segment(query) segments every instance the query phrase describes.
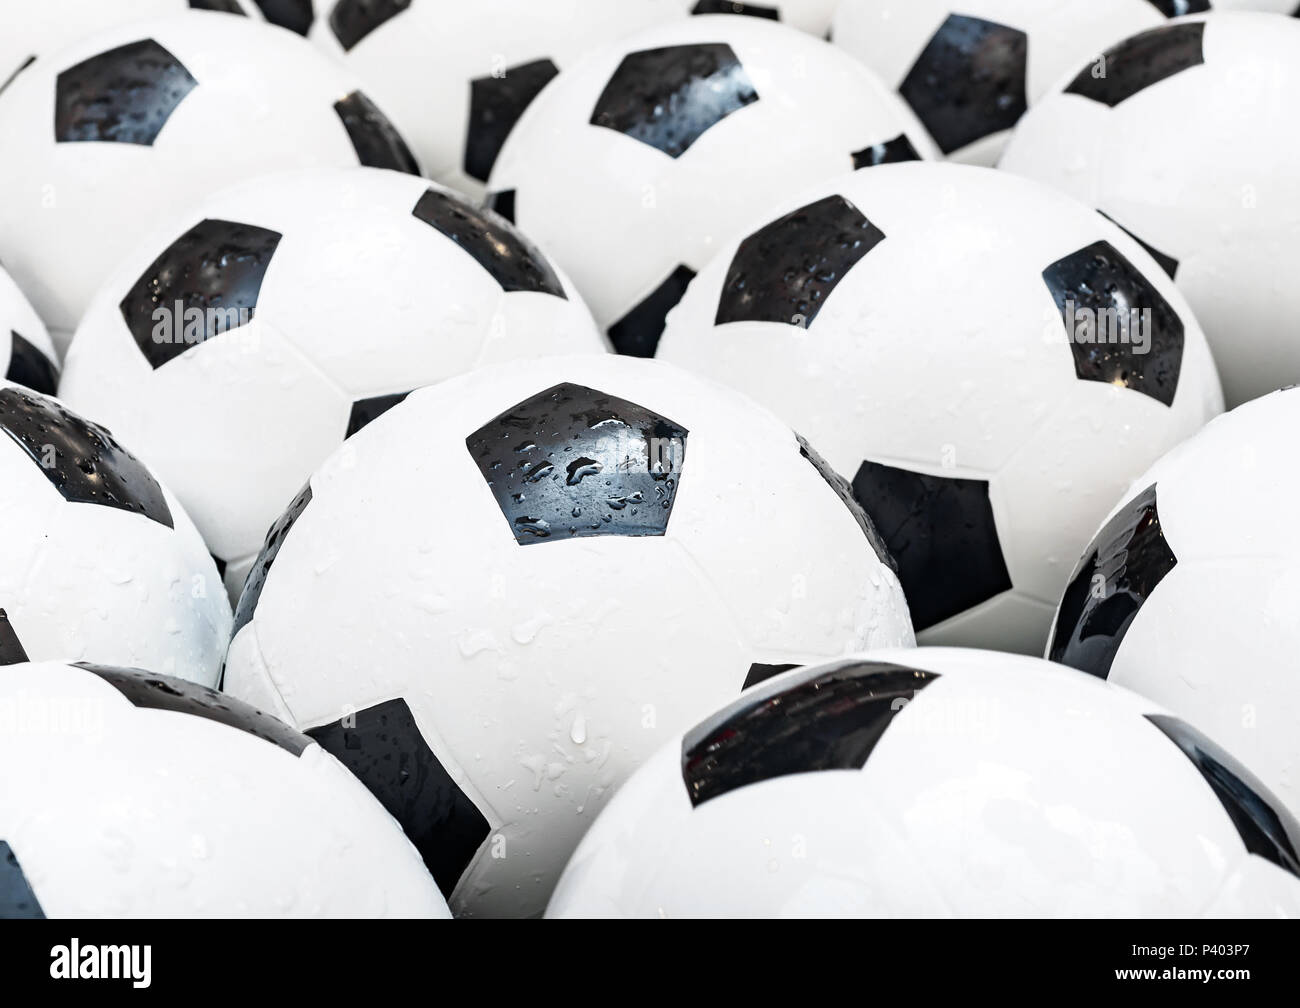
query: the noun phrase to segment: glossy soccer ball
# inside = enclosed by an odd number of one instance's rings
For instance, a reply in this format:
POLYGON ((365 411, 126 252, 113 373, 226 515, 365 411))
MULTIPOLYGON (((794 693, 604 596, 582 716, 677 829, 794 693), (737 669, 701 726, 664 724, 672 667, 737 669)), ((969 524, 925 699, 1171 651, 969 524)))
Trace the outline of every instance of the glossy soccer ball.
POLYGON ((1139 246, 1105 218, 1042 186, 984 168, 947 164, 906 164, 861 171, 788 199, 768 219, 725 245, 670 317, 659 357, 729 383, 768 406, 812 441, 843 476, 890 546, 922 641, 1041 653, 1053 609, 1083 543, 1131 479, 1223 408, 1217 378, 1203 335, 1176 288, 1139 246))
POLYGON ((1295 813, 1300 814, 1300 681, 1292 656, 1300 646, 1300 532, 1293 514, 1300 478, 1285 460, 1300 424, 1300 390, 1289 389, 1249 403, 1216 420, 1137 479, 1127 499, 1113 511, 1086 552, 1060 603, 1048 657, 1140 692, 1192 722, 1246 761, 1295 813))
POLYGON ((102 665, 47 663, 0 667, 0 918, 449 917, 446 904, 396 823, 338 762, 307 737, 237 700, 182 680, 102 665))
POLYGON ((1125 40, 1106 53, 1103 76, 1094 62, 1081 67, 1021 121, 1000 165, 1006 170, 1045 181, 1100 209, 1151 247, 1192 305, 1211 342, 1230 406, 1300 378, 1300 346, 1292 321, 1300 312, 1300 287, 1295 282, 1300 214, 1300 136, 1289 107, 1300 85, 1300 21, 1263 14, 1223 13, 1200 19, 1181 20, 1125 40))
MULTIPOLYGON (((1107 47, 1131 34, 1161 25, 1167 18, 1208 8, 1205 0, 1005 0, 841 0, 834 13, 833 41, 873 69, 908 102, 943 152, 956 160, 990 166, 996 161, 1013 126, 1060 78, 1099 56, 1107 47)), ((1214 7, 1250 7, 1290 12, 1291 0, 1219 0, 1214 7)))
POLYGON ((70 412, 59 402, 6 382, 0 386, 0 665, 60 658, 149 666, 211 685, 217 680, 231 623, 230 608, 216 571, 195 528, 172 495, 107 430, 70 412))
POLYGON ((912 634, 901 589, 870 523, 816 453, 772 415, 730 390, 658 363, 607 355, 551 359, 484 369, 417 392, 354 437, 316 476, 272 530, 240 602, 226 670, 226 689, 304 729, 348 765, 401 821, 457 912, 472 915, 540 914, 564 862, 606 797, 660 742, 748 686, 788 667, 872 643, 910 646, 912 634))
POLYGON ((0 93, 0 129, 9 155, 0 162, 0 258, 34 303, 61 351, 95 290, 141 234, 210 192, 266 172, 295 167, 339 167, 363 164, 416 171, 416 164, 398 135, 350 75, 301 38, 243 17, 189 10, 171 17, 132 23, 99 34, 31 63, 0 93))
POLYGON ((1129 692, 1036 659, 977 651, 923 649, 880 653, 790 673, 747 693, 662 749, 621 789, 584 838, 561 879, 548 912, 553 917, 763 916, 1008 917, 1268 917, 1300 914, 1300 825, 1246 768, 1187 723, 1129 692))
POLYGON ((101 419, 145 456, 191 512, 236 597, 271 524, 318 465, 350 435, 412 390, 487 363, 561 353, 604 352, 607 345, 574 290, 509 223, 418 177, 355 167, 269 177, 205 200, 123 257, 87 311, 70 352, 60 392, 75 409, 101 419))
POLYGON ((789 192, 854 168, 934 153, 914 116, 861 64, 820 40, 757 17, 697 17, 637 34, 593 53, 558 77, 529 108, 507 140, 490 178, 491 198, 567 270, 620 353, 651 356, 665 316, 692 278, 725 241, 765 206, 789 192))
POLYGON ((35 391, 52 395, 56 391, 58 376, 57 356, 45 327, 23 294, 5 271, 0 267, 0 379, 23 385, 35 391))

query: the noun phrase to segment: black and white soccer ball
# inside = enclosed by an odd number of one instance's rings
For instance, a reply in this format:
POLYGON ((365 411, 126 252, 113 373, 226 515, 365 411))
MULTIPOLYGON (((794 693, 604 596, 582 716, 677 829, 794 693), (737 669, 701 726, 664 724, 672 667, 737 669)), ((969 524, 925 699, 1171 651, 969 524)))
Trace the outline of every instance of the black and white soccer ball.
POLYGON ((1171 709, 1238 754, 1296 814, 1300 814, 1300 678, 1293 656, 1300 650, 1300 536, 1292 508, 1300 492, 1300 479, 1288 460, 1300 422, 1300 389, 1293 388, 1256 399, 1219 418, 1160 460, 1133 483, 1133 492, 1110 514, 1086 552, 1061 599, 1047 657, 1123 685, 1171 709))
POLYGON ((1300 378, 1300 346, 1293 321, 1300 312, 1300 287, 1295 282, 1300 214, 1300 133, 1295 128, 1291 97, 1300 89, 1300 21, 1261 13, 1216 13, 1206 17, 1180 20, 1120 42, 1099 60, 1076 68, 1019 125, 1000 164, 1006 170, 1045 181, 1101 210, 1159 252, 1163 267, 1174 277, 1203 324, 1217 359, 1230 407, 1300 378))
POLYGON ((31 63, 0 94, 0 129, 8 154, 0 164, 0 258, 31 299, 61 351, 95 290, 142 232, 210 192, 267 172, 289 168, 370 165, 416 171, 416 163, 400 137, 349 73, 301 38, 247 18, 193 10, 108 30, 31 63))
POLYGON ((337 761, 309 738, 238 700, 183 680, 99 664, 49 662, 0 667, 0 918, 449 917, 445 901, 395 821, 337 761))
POLYGON ((860 63, 825 42, 765 19, 707 15, 648 30, 593 52, 560 75, 533 102, 506 141, 491 175, 492 205, 509 213, 572 277, 619 352, 648 357, 662 329, 664 315, 720 246, 758 211, 789 192, 861 166, 931 155, 934 150, 905 104, 860 63))
POLYGON ((547 914, 553 917, 1268 917, 1300 915, 1300 824, 1247 768, 1188 723, 1132 693, 1037 659, 988 652, 924 648, 875 654, 789 673, 748 692, 657 752, 619 791, 583 839, 558 885, 547 914))
MULTIPOLYGON (((995 163, 1016 121, 1068 73, 1072 74, 1119 40, 1162 24, 1167 18, 1208 10, 1209 0, 1008 0, 841 0, 834 13, 833 36, 835 43, 866 63, 903 96, 945 155, 957 160, 986 165, 995 163)), ((1294 0, 1216 0, 1215 9, 1238 7, 1290 12, 1294 0)))
POLYGON ((39 660, 80 659, 117 664, 144 665, 210 685, 217 681, 231 624, 231 610, 211 557, 179 502, 107 430, 71 412, 62 403, 10 382, 0 382, 0 665, 39 660))
POLYGON ((1137 474, 1223 409, 1217 376, 1204 336, 1174 285, 1140 246, 1104 217, 1044 186, 985 168, 947 163, 913 163, 862 170, 784 200, 767 219, 724 244, 669 318, 659 357, 728 383, 765 404, 811 440, 845 478, 893 551, 922 642, 1042 653, 1056 601, 1096 523, 1137 474))
POLYGON ((56 352, 44 325, 26 298, 5 270, 0 266, 0 379, 19 384, 38 392, 52 395, 56 391, 59 373, 56 352))
POLYGON ((352 434, 414 389, 485 364, 557 354, 606 352, 607 345, 575 289, 507 221, 426 180, 392 171, 354 168, 288 173, 267 177, 201 201, 122 256, 87 311, 70 349, 60 393, 76 410, 101 419, 145 456, 187 507, 219 562, 235 599, 271 524, 319 464, 352 434))
POLYGON ((660 363, 593 354, 486 368, 416 392, 349 441, 350 452, 326 463, 271 531, 239 603, 224 688, 306 731, 349 766, 401 821, 458 913, 489 916, 541 913, 562 866, 609 792, 664 740, 746 687, 795 664, 842 654, 864 645, 909 646, 914 642, 903 596, 885 550, 843 483, 784 423, 737 393, 660 363))
MULTIPOLYGON (((39 56, 53 53, 78 40, 133 21, 169 15, 189 9, 207 10, 261 18, 253 0, 42 0, 38 3, 26 5, 7 19, 4 32, 0 37, 0 87, 39 56)), ((274 4, 285 0, 256 0, 274 4)))

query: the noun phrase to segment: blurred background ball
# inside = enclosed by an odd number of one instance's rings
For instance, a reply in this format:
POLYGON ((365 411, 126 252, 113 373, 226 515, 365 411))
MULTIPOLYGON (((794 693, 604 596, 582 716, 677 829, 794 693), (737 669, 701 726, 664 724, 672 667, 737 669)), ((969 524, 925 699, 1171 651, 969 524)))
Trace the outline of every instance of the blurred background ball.
POLYGON ((669 318, 659 357, 730 384, 768 406, 812 441, 845 479, 892 549, 922 641, 1041 653, 1055 605, 1077 555, 1099 520, 1138 472, 1223 409, 1217 378, 1201 329, 1172 283, 1134 241, 1099 215, 1045 187, 982 167, 912 163, 858 171, 784 201, 766 221, 724 245, 669 318))
POLYGON ((735 392, 661 364, 608 355, 549 359, 488 368, 418 391, 363 430, 323 467, 273 529, 240 601, 225 677, 226 689, 304 729, 349 766, 401 821, 458 913, 485 916, 540 914, 565 861, 607 794, 664 739, 754 683, 792 666, 868 646, 911 646, 906 604, 885 552, 848 490, 787 426, 735 392))
MULTIPOLYGON (((1016 120, 1060 80, 1127 36, 1162 24, 1167 18, 1208 9, 1206 0, 973 0, 955 5, 949 0, 842 0, 834 10, 833 37, 835 44, 862 60, 903 96, 945 155, 957 160, 984 165, 994 165, 1016 120)), ((1239 7, 1290 12, 1292 0, 1218 0, 1214 8, 1239 7)))
POLYGON ((44 663, 0 668, 0 708, 11 722, 0 735, 0 918, 448 917, 446 904, 396 823, 341 765, 310 739, 231 697, 178 679, 104 665, 44 663))
POLYGON ((1300 90, 1300 20, 1257 13, 1218 13, 1205 18, 1178 21, 1119 43, 1105 54, 1105 76, 1097 76, 1097 64, 1082 65, 1024 119, 1007 147, 1001 168, 1045 181, 1101 210, 1153 249, 1188 298, 1210 339, 1230 407, 1300 378, 1300 346, 1293 321, 1300 312, 1300 287, 1295 283, 1300 215, 1300 132, 1295 127, 1290 96, 1300 90))
POLYGON ((10 155, 0 164, 0 258, 30 298, 62 350, 92 294, 139 235, 209 192, 267 171, 296 167, 371 165, 417 171, 406 145, 350 75, 302 39, 248 19, 198 10, 108 30, 30 64, 0 93, 0 131, 10 155))
POLYGON ((50 659, 78 659, 149 667, 211 685, 217 681, 231 624, 230 607, 211 557, 178 501, 107 430, 70 412, 60 402, 0 381, 0 665, 50 659))
POLYGON ((1185 722, 1133 694, 1039 660, 989 652, 925 649, 876 654, 790 673, 745 694, 658 752, 621 789, 584 838, 561 879, 549 909, 550 917, 826 916, 947 917, 1184 917, 1293 916, 1300 911, 1300 825, 1248 770, 1185 722))
POLYGON ((57 355, 46 329, 30 304, 9 275, 0 266, 0 378, 19 384, 38 392, 51 395, 55 393, 58 379, 57 355))
POLYGON ((646 31, 593 52, 554 80, 527 111, 508 138, 491 176, 492 204, 506 212, 569 272, 620 353, 652 356, 665 316, 691 279, 734 232, 763 207, 790 191, 861 166, 933 154, 915 117, 859 63, 820 40, 758 17, 697 17, 646 31))
POLYGON ((415 388, 493 362, 562 353, 604 352, 607 346, 574 288, 508 222, 423 179, 390 171, 354 168, 280 174, 207 198, 122 256, 87 311, 70 351, 60 392, 75 409, 100 418, 144 455, 192 513, 236 597, 269 527, 316 467, 348 437, 415 388))
POLYGON ((1291 507, 1300 494, 1300 478, 1288 461, 1300 423, 1300 390, 1290 388, 1236 408, 1169 453, 1135 481, 1127 499, 1112 512, 1088 548, 1061 600, 1048 657, 1127 687, 1171 709, 1238 754, 1293 811, 1300 815, 1300 677, 1292 657, 1300 648, 1300 536, 1291 507))

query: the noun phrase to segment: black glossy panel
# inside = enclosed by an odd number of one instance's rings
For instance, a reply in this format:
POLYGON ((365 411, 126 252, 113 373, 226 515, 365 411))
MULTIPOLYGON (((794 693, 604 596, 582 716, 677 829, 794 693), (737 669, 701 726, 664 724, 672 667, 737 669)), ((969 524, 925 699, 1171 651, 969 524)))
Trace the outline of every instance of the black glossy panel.
POLYGON ((166 122, 197 83, 181 62, 155 41, 146 39, 106 51, 61 72, 57 79, 55 105, 54 138, 56 142, 79 142, 94 141, 152 145, 166 122))
POLYGON ((269 530, 263 546, 246 580, 235 611, 231 639, 253 618, 269 572, 283 544, 296 522, 312 499, 312 490, 309 484, 303 488, 269 530))
POLYGON ((1158 264, 1171 279, 1175 279, 1179 263, 1177 259, 1155 248, 1108 214, 1103 211, 1097 210, 1101 215, 1113 223, 1122 230, 1141 246, 1158 264))
POLYGON ((265 18, 270 23, 287 29, 303 36, 307 35, 314 20, 313 0, 254 0, 265 18))
POLYGON ((374 30, 409 7, 412 0, 339 0, 330 12, 329 23, 332 31, 344 50, 349 50, 374 30))
POLYGON ((1065 91, 1114 107, 1143 90, 1204 62, 1203 47, 1204 22, 1170 24, 1132 36, 1103 54, 1104 64, 1097 62, 1091 63, 1082 69, 1065 91))
POLYGON ((643 358, 653 358, 666 324, 666 316, 679 302, 696 273, 687 266, 679 264, 661 284, 608 329, 607 333, 616 353, 643 358))
POLYGON ((353 402, 345 438, 349 438, 374 420, 402 402, 411 394, 409 390, 405 392, 375 396, 353 402))
POLYGON ((55 395, 58 381, 58 369, 55 363, 29 341, 15 331, 11 331, 11 351, 9 365, 4 377, 8 380, 22 385, 34 391, 49 395, 55 395))
POLYGON ((387 169, 420 176, 419 165, 404 140, 390 121, 362 91, 355 91, 334 104, 334 108, 344 126, 361 165, 367 167, 387 169))
POLYGON ((7 841, 0 839, 0 920, 45 919, 45 914, 26 877, 17 856, 7 841))
POLYGON ((5 610, 0 607, 0 666, 24 663, 29 659, 5 610))
POLYGON ((508 135, 526 108, 543 88, 560 71, 550 59, 542 59, 506 69, 502 76, 486 76, 470 81, 470 110, 463 167, 468 176, 485 182, 508 135))
POLYGON ((904 133, 890 140, 869 146, 852 153, 853 169, 858 169, 892 163, 921 160, 921 156, 904 133))

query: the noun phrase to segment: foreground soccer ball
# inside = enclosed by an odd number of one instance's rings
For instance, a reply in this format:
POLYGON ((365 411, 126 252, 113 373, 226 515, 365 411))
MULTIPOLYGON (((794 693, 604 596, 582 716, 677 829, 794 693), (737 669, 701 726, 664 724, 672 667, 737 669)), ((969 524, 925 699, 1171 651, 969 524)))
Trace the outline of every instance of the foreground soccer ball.
POLYGON ((304 40, 246 18, 190 10, 167 18, 129 23, 32 62, 0 94, 0 130, 8 153, 0 164, 0 258, 31 299, 62 350, 94 291, 140 234, 207 193, 265 172, 293 167, 370 165, 416 171, 415 163, 400 138, 351 76, 304 40))
POLYGON ((75 409, 101 419, 144 455, 192 513, 236 597, 269 527, 320 462, 352 434, 414 389, 487 363, 561 353, 604 352, 607 346, 576 292, 509 223, 418 177, 356 167, 268 177, 203 201, 123 257, 87 311, 70 351, 60 393, 75 409))
POLYGON ((231 623, 231 610, 216 571, 198 533, 175 499, 107 430, 70 412, 59 402, 6 382, 0 382, 0 665, 47 659, 80 659, 117 664, 144 665, 211 685, 217 680, 231 623))
MULTIPOLYGON (((1033 0, 844 0, 835 9, 833 35, 835 43, 870 66, 908 102, 943 152, 957 160, 991 166, 996 161, 1013 126, 1060 78, 1099 56, 1109 46, 1127 36, 1162 24, 1166 18, 1208 9, 1208 0, 1066 0, 1050 3, 1033 0)), ((1290 12, 1294 0, 1219 0, 1213 7, 1250 7, 1290 12)))
POLYGON ((1220 917, 1300 915, 1300 825, 1248 770, 1190 725, 1133 694, 1039 660, 979 651, 924 649, 871 655, 790 673, 750 691, 659 751, 617 794, 578 847, 550 903, 550 916, 1220 917))
POLYGON ((593 355, 497 366, 418 391, 359 433, 319 471, 270 533, 238 607, 225 688, 304 729, 353 770, 402 823, 457 912, 475 915, 539 914, 566 859, 608 794, 663 740, 748 686, 791 666, 867 645, 910 646, 912 634, 901 589, 870 523, 812 449, 770 414, 732 391, 654 362, 593 355))
POLYGON ((476 197, 481 196, 496 156, 519 115, 548 82, 590 48, 613 41, 640 28, 683 16, 681 0, 573 0, 560 4, 530 0, 476 0, 472 3, 448 3, 438 0, 374 3, 363 0, 337 0, 322 5, 310 36, 326 50, 341 58, 396 123, 430 176, 476 197))
POLYGON ((1242 757, 1294 812, 1300 813, 1300 679, 1293 658, 1300 645, 1300 539, 1293 513, 1300 477, 1287 461, 1300 423, 1300 390, 1292 389, 1255 400, 1218 419, 1135 481, 1130 497, 1111 513, 1085 554, 1061 600, 1048 657, 1128 687, 1172 709, 1242 757))
POLYGON ((1292 321, 1300 312, 1300 288, 1296 283, 1296 234, 1300 232, 1300 139, 1290 110, 1291 96, 1300 88, 1300 21, 1262 14, 1222 13, 1201 19, 1181 20, 1124 41, 1106 53, 1103 76, 1095 63, 1084 66, 1025 117, 1005 152, 1002 168, 1046 181, 1102 210, 1156 251, 1203 323, 1221 372, 1229 405, 1235 405, 1300 377, 1300 346, 1292 321))
POLYGON ((890 546, 922 641, 1041 653, 1055 605, 1077 555, 1098 521, 1138 473, 1222 409, 1219 386, 1203 335, 1172 283, 1134 241, 1099 215, 1044 187, 987 169, 951 164, 907 164, 860 171, 786 201, 766 222, 724 246, 670 317, 658 356, 729 383, 770 407, 809 438, 846 479, 890 546))
POLYGON ((448 917, 446 904, 396 823, 338 762, 307 737, 237 700, 182 680, 104 665, 46 663, 0 667, 0 919, 54 917, 448 917))
POLYGON ((4 270, 0 267, 0 378, 22 385, 37 392, 54 394, 58 379, 57 356, 45 327, 18 287, 4 270))
POLYGON ((490 179, 494 207, 503 208, 571 275, 619 352, 649 357, 663 328, 663 319, 691 279, 727 239, 766 205, 788 192, 858 167, 934 153, 913 115, 860 64, 822 41, 762 19, 749 17, 698 17, 644 32, 593 53, 553 81, 527 111, 506 142, 490 179))

